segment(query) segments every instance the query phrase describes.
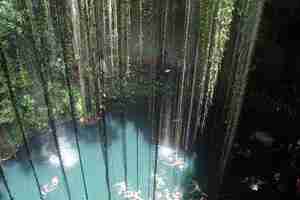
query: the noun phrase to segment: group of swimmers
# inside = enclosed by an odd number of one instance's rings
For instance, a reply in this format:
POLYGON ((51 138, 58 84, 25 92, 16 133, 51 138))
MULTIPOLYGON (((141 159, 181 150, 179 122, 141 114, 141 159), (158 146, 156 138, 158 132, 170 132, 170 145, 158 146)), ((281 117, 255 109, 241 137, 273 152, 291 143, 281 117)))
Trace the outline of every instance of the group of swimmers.
POLYGON ((118 188, 118 195, 119 195, 126 199, 135 200, 143 200, 143 198, 139 195, 141 195, 141 191, 140 190, 138 191, 134 191, 128 190, 128 189, 125 182, 121 182, 114 185, 114 186, 118 188))
POLYGON ((180 192, 179 191, 171 192, 167 189, 165 189, 164 192, 157 191, 155 194, 156 194, 156 199, 159 200, 182 200, 183 194, 180 192))
MULTIPOLYGON (((113 186, 118 188, 118 195, 122 196, 124 199, 135 200, 143 200, 143 198, 141 196, 141 192, 140 190, 136 191, 129 190, 126 185, 125 182, 121 182, 116 184, 113 186)), ((158 200, 182 200, 183 195, 182 194, 182 193, 178 191, 170 192, 169 189, 165 189, 162 191, 157 191, 155 192, 156 198, 158 200)))
MULTIPOLYGON (((140 190, 136 191, 128 190, 128 189, 124 181, 114 185, 118 190, 118 195, 119 195, 126 199, 133 200, 144 200, 141 196, 141 192, 140 190)), ((178 191, 173 192, 169 192, 169 189, 165 189, 164 192, 157 191, 155 194, 156 195, 156 199, 161 200, 159 199, 172 200, 182 200, 183 194, 178 191)), ((56 175, 51 179, 51 183, 43 185, 41 189, 41 193, 45 196, 56 189, 59 183, 59 179, 56 175)), ((192 192, 202 192, 198 184, 194 181, 193 182, 194 189, 192 192)), ((208 196, 204 193, 201 198, 200 200, 207 200, 208 196)))

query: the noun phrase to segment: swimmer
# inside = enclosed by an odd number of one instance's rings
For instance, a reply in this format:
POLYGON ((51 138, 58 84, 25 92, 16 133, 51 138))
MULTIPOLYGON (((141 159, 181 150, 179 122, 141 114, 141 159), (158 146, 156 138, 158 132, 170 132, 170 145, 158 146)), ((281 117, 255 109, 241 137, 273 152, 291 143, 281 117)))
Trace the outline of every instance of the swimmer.
POLYGON ((171 194, 168 189, 166 190, 165 191, 165 199, 168 200, 172 200, 171 194))
POLYGON ((59 182, 59 178, 56 176, 52 178, 52 184, 53 186, 57 186, 59 182))
POLYGON ((204 196, 203 196, 199 199, 202 200, 208 200, 208 198, 204 196))
POLYGON ((59 178, 56 176, 54 176, 51 180, 51 184, 46 184, 42 186, 41 191, 42 195, 46 196, 49 193, 55 190, 56 189, 59 182, 59 178))
POLYGON ((48 190, 48 184, 44 185, 43 185, 41 189, 41 194, 44 196, 46 196, 49 191, 48 190))
POLYGON ((113 186, 116 187, 120 188, 118 190, 118 194, 120 195, 124 194, 127 190, 127 188, 125 182, 124 181, 122 182, 117 183, 113 186))
POLYGON ((208 195, 206 193, 202 192, 201 195, 200 199, 198 200, 208 200, 208 195))
POLYGON ((125 191, 123 195, 123 197, 127 199, 131 199, 133 196, 133 192, 131 191, 125 191))
POLYGON ((80 118, 80 123, 85 123, 85 118, 83 117, 80 118))
POLYGON ((118 183, 117 183, 112 186, 116 187, 120 187, 125 185, 125 182, 123 181, 118 183))
POLYGON ((127 189, 125 185, 123 186, 121 186, 118 192, 119 195, 121 195, 127 192, 127 189))
POLYGON ((162 198, 163 196, 161 192, 156 191, 155 194, 157 200, 158 198, 158 200, 162 198))
POLYGON ((177 167, 181 169, 184 167, 184 161, 180 159, 177 160, 170 164, 171 167, 177 167))
POLYGON ((208 198, 208 195, 205 193, 203 191, 201 195, 205 197, 206 198, 208 198))
POLYGON ((158 188, 162 188, 161 187, 166 185, 165 182, 162 177, 156 176, 157 184, 158 188))
POLYGON ((179 200, 182 199, 183 195, 179 192, 178 191, 174 193, 172 194, 174 195, 172 195, 175 200, 179 200))
POLYGON ((201 193, 202 191, 198 183, 194 180, 192 180, 192 184, 194 188, 193 189, 191 192, 192 193, 197 192, 201 193))
POLYGON ((143 200, 140 196, 141 191, 140 190, 137 192, 133 192, 132 200, 143 200))

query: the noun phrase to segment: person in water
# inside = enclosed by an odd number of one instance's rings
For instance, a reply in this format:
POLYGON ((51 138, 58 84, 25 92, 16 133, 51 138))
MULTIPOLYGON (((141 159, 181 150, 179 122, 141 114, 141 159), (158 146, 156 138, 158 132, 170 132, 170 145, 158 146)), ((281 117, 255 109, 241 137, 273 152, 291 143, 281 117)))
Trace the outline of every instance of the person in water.
POLYGON ((56 176, 54 177, 53 177, 51 182, 52 182, 53 185, 57 186, 59 182, 59 178, 56 176))
POLYGON ((59 183, 59 178, 56 176, 55 176, 51 179, 51 183, 50 184, 46 184, 42 186, 41 192, 44 196, 48 194, 50 192, 54 191, 57 187, 59 183))
POLYGON ((175 160, 173 163, 170 164, 171 167, 175 167, 182 168, 184 167, 184 161, 180 159, 175 160))
POLYGON ((193 191, 192 189, 191 193, 196 193, 194 192, 198 193, 202 193, 202 191, 197 181, 193 180, 192 181, 193 191))

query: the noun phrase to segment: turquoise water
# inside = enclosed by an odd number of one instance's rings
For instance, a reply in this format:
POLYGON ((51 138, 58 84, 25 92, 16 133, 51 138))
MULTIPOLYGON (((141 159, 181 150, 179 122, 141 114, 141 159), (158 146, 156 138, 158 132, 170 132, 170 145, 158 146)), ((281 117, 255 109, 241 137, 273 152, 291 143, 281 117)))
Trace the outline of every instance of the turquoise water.
MULTIPOLYGON (((127 192, 122 192, 122 185, 124 182, 124 169, 121 138, 122 128, 119 118, 115 116, 108 115, 107 120, 107 132, 110 136, 110 140, 108 153, 109 159, 109 173, 112 196, 113 200, 130 199, 135 199, 131 196, 135 190, 140 192, 135 194, 142 199, 150 199, 152 194, 154 163, 154 152, 155 148, 150 139, 150 131, 146 126, 146 122, 142 120, 127 119, 125 125, 127 148, 128 184, 127 192), (138 143, 138 156, 137 153, 137 141, 138 143)), ((59 165, 57 154, 55 150, 53 139, 50 134, 47 134, 35 137, 31 140, 34 162, 41 185, 48 189, 45 193, 44 198, 48 200, 67 200, 66 188, 59 165), (53 184, 53 177, 58 177, 58 185, 53 184)), ((82 152, 83 166, 88 188, 89 200, 108 200, 108 192, 105 180, 105 167, 101 150, 99 134, 96 126, 80 127, 80 145, 82 152)), ((175 158, 174 150, 162 144, 159 148, 159 153, 157 177, 157 199, 175 199, 184 191, 180 186, 181 178, 185 171, 191 167, 191 160, 179 152, 177 155, 177 162, 171 159, 175 158)), ((57 126, 57 131, 65 168, 72 195, 72 200, 85 200, 83 182, 81 177, 79 163, 74 134, 72 127, 69 123, 57 126)), ((15 159, 3 163, 5 173, 11 190, 16 200, 39 200, 38 190, 33 178, 32 172, 23 149, 22 148, 15 159)), ((2 182, 0 180, 0 199, 5 200, 9 199, 2 182)))

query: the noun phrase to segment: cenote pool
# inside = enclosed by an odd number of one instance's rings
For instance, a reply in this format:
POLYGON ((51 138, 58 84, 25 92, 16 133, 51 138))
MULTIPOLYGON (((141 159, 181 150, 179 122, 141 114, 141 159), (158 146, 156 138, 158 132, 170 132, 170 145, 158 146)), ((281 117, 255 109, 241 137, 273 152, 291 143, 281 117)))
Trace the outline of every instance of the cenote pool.
MULTIPOLYGON (((127 152, 128 184, 127 192, 122 191, 124 188, 124 164, 123 159, 121 134, 123 134, 120 118, 116 115, 112 114, 108 114, 107 119, 107 134, 110 135, 108 147, 109 171, 112 199, 116 200, 127 199, 151 199, 153 187, 155 146, 151 141, 151 131, 146 125, 146 120, 141 119, 137 116, 127 119, 125 124, 127 152)), ((38 177, 43 189, 44 199, 55 200, 68 200, 65 186, 52 136, 48 133, 33 137, 30 141, 30 145, 32 148, 34 163, 37 169, 38 177)), ((99 134, 96 125, 80 126, 80 145, 82 153, 83 167, 86 178, 89 200, 108 200, 108 191, 105 179, 105 167, 101 149, 99 134)), ((175 154, 173 149, 165 145, 163 140, 159 148, 157 179, 157 199, 165 200, 174 199, 182 199, 181 195, 183 189, 181 185, 182 179, 187 171, 192 169, 192 157, 179 152, 175 160, 175 154)), ((24 149, 21 148, 15 159, 10 160, 3 162, 4 171, 8 181, 9 186, 16 200, 39 200, 39 195, 27 157, 24 149)), ((81 176, 78 155, 75 143, 75 138, 73 129, 70 122, 65 123, 57 126, 57 130, 61 152, 63 157, 63 163, 66 169, 67 176, 71 191, 72 200, 85 200, 84 186, 81 176)), ((0 181, 0 200, 8 200, 9 198, 2 181, 0 181)))

